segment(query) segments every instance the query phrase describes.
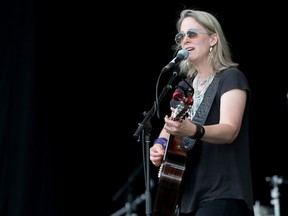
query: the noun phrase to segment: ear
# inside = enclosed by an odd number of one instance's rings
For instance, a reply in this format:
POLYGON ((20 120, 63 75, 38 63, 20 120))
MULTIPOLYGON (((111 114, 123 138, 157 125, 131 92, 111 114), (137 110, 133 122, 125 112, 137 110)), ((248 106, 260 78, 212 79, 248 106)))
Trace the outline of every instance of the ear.
POLYGON ((210 37, 210 46, 212 47, 217 44, 218 40, 218 35, 216 34, 212 34, 210 37))

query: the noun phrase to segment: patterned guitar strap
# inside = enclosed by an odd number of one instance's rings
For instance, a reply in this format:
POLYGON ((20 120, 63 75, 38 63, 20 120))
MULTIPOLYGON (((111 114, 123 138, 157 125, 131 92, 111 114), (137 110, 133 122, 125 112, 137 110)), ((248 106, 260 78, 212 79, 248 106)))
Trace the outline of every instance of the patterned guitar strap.
MULTIPOLYGON (((214 78, 209 87, 208 87, 204 97, 205 97, 205 100, 202 100, 202 101, 194 116, 192 120, 192 122, 197 123, 201 125, 203 125, 205 122, 212 104, 218 88, 221 75, 222 75, 222 72, 219 72, 214 78)), ((182 141, 181 148, 185 149, 186 150, 191 150, 193 147, 196 141, 197 140, 189 137, 184 137, 186 136, 182 137, 182 141)))

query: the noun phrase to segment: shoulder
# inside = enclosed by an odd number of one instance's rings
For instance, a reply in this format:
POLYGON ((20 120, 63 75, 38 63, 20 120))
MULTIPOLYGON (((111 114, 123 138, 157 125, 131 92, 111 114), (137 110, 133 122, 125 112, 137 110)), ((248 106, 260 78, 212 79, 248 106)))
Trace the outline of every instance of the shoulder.
POLYGON ((245 75, 244 74, 240 69, 233 67, 229 68, 223 70, 219 72, 219 75, 221 75, 222 79, 233 78, 241 78, 241 77, 245 79, 246 79, 245 75))
POLYGON ((232 83, 236 82, 236 84, 240 82, 241 84, 242 82, 245 83, 247 85, 248 85, 248 81, 246 77, 242 71, 240 69, 236 68, 227 68, 227 69, 220 71, 218 75, 219 75, 222 82, 228 82, 232 83))
POLYGON ((248 92, 250 92, 250 89, 248 81, 245 75, 239 68, 229 68, 221 71, 218 75, 220 75, 220 83, 222 94, 230 90, 235 89, 239 89, 244 90, 248 92))

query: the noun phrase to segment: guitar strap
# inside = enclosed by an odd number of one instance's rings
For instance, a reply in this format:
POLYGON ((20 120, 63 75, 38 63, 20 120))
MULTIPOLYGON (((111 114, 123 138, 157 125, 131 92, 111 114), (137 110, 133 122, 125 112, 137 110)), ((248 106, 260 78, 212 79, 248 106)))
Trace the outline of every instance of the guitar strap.
MULTIPOLYGON (((207 90, 204 97, 205 97, 205 100, 202 100, 202 101, 194 116, 192 120, 192 122, 202 125, 204 124, 208 115, 209 111, 211 107, 215 96, 219 85, 220 78, 222 74, 222 72, 219 72, 214 78, 207 90)), ((197 140, 189 137, 183 137, 182 140, 181 148, 185 149, 186 150, 191 150, 197 140)))

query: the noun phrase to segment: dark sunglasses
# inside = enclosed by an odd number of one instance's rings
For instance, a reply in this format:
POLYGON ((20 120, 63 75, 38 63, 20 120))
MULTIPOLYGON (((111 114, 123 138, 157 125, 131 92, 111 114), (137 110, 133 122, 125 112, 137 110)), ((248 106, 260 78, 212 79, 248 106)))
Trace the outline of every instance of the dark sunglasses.
POLYGON ((195 37, 199 34, 207 34, 209 33, 200 32, 196 29, 189 29, 186 33, 182 31, 176 34, 175 36, 175 40, 176 44, 180 45, 182 41, 186 34, 190 39, 195 37))

